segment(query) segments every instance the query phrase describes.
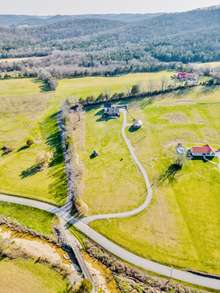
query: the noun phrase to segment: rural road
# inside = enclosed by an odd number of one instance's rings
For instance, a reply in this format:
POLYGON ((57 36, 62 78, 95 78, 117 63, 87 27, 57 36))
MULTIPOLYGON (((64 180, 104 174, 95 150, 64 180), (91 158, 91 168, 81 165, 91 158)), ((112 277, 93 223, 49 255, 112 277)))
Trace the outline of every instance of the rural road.
MULTIPOLYGON (((73 251, 80 267, 85 278, 89 279, 93 284, 93 279, 87 267, 81 254, 78 241, 73 237, 73 236, 65 227, 68 222, 68 220, 70 217, 68 213, 69 209, 69 204, 65 205, 62 207, 58 207, 41 201, 35 200, 30 199, 17 196, 7 195, 0 193, 0 201, 3 202, 21 205, 39 209, 53 214, 57 216, 60 220, 60 228, 62 232, 63 237, 65 240, 67 244, 69 244, 73 251)), ((95 293, 94 286, 93 289, 92 293, 95 293)))
MULTIPOLYGON (((220 280, 203 276, 180 270, 148 260, 144 258, 138 256, 130 252, 109 240, 91 228, 86 224, 81 221, 74 220, 76 221, 73 224, 76 228, 88 237, 108 251, 119 258, 145 270, 153 272, 157 274, 178 280, 196 285, 205 287, 211 289, 220 290, 220 280)), ((19 197, 0 194, 0 201, 7 202, 40 209, 60 216, 60 209, 55 206, 38 201, 19 197)), ((66 216, 62 219, 67 223, 66 216)))
POLYGON ((89 238, 114 255, 125 261, 143 269, 167 277, 195 285, 202 286, 211 289, 220 290, 220 279, 216 279, 212 277, 202 276, 157 263, 138 256, 130 252, 113 242, 103 236, 88 226, 88 223, 95 220, 127 217, 135 215, 144 210, 150 203, 152 199, 152 188, 147 174, 143 166, 139 161, 129 140, 126 136, 126 129, 127 125, 126 112, 123 110, 124 117, 122 129, 122 134, 135 163, 144 177, 147 189, 147 196, 145 202, 138 208, 128 212, 116 214, 98 215, 89 217, 79 220, 72 218, 69 213, 68 204, 60 208, 37 200, 35 200, 2 194, 0 194, 0 201, 12 203, 37 208, 52 213, 63 219, 64 224, 72 223, 75 227, 89 238))

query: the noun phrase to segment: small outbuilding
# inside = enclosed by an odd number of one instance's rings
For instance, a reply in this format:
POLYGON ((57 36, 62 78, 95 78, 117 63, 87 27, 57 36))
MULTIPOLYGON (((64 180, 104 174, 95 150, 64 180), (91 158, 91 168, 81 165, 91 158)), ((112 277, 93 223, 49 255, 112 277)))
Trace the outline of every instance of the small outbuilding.
POLYGON ((143 125, 143 122, 140 120, 135 120, 132 126, 133 129, 136 130, 140 129, 143 125))

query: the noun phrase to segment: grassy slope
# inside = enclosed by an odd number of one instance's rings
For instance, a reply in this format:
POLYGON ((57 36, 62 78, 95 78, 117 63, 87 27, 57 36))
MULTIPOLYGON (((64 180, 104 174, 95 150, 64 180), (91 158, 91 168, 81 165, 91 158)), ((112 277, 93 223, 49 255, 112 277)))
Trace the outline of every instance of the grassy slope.
POLYGON ((64 291, 67 286, 67 282, 57 273, 53 271, 45 265, 40 264, 25 260, 18 259, 16 260, 0 260, 0 281, 1 279, 0 293, 26 293, 30 292, 35 293, 59 293, 64 291))
POLYGON ((220 174, 216 165, 197 161, 186 161, 183 170, 175 175, 174 181, 160 180, 175 160, 175 146, 179 141, 189 147, 195 144, 209 143, 215 147, 219 147, 220 127, 219 117, 220 113, 219 95, 220 90, 207 91, 200 89, 173 96, 169 95, 162 98, 150 105, 143 101, 133 105, 132 114, 144 121, 144 128, 138 132, 129 135, 140 159, 149 173, 154 186, 154 199, 150 208, 139 215, 130 219, 94 222, 92 226, 105 235, 116 242, 142 256, 172 265, 206 271, 214 273, 220 273, 220 214, 219 210, 220 200, 219 196, 220 182, 220 174))
POLYGON ((59 134, 56 122, 56 114, 57 106, 54 102, 52 93, 42 93, 40 88, 41 84, 30 79, 22 79, 20 80, 10 80, 0 81, 1 94, 0 95, 0 126, 1 130, 0 137, 0 146, 5 145, 10 146, 14 151, 8 155, 0 157, 0 192, 12 193, 40 199, 58 204, 62 204, 65 199, 65 191, 64 168, 62 160, 62 153, 59 142, 59 134), (54 156, 50 167, 40 172, 35 172, 35 166, 37 157, 41 154, 49 151, 54 156), (21 149, 25 144, 26 140, 31 137, 36 143, 29 149, 21 149), (25 172, 25 176, 21 175, 25 172))
POLYGON ((0 215, 8 218, 14 221, 16 221, 20 224, 40 233, 44 234, 49 236, 53 234, 52 230, 52 226, 55 220, 55 218, 52 214, 36 209, 29 207, 25 207, 18 205, 6 203, 1 202, 3 203, 0 203, 0 215))

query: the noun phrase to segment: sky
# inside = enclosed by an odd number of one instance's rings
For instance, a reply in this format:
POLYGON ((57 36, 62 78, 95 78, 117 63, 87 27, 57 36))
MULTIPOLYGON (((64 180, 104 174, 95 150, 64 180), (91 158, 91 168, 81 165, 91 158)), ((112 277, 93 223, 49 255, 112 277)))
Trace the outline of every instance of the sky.
POLYGON ((220 0, 217 1, 213 0, 184 0, 180 1, 176 0, 110 0, 0 0, 0 14, 20 14, 43 15, 68 14, 80 14, 103 13, 125 13, 129 12, 136 13, 165 12, 183 11, 197 8, 201 7, 205 7, 215 5, 220 5, 220 0))

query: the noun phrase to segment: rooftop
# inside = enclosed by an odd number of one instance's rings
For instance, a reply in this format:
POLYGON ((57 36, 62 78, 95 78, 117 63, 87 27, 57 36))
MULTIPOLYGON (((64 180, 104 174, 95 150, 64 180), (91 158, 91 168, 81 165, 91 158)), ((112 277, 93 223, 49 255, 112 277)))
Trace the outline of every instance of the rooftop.
POLYGON ((194 153, 204 154, 205 153, 209 153, 213 152, 212 148, 208 145, 203 145, 205 146, 197 147, 192 147, 191 152, 194 153))

